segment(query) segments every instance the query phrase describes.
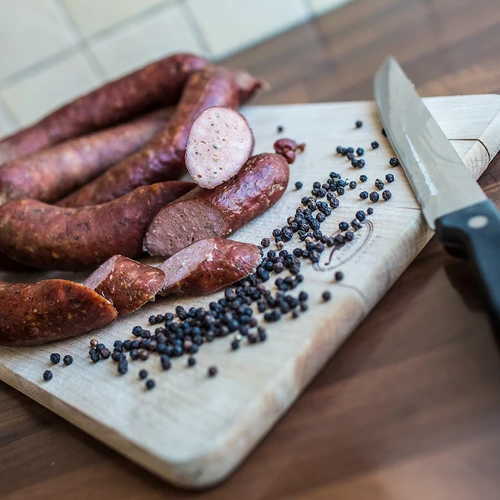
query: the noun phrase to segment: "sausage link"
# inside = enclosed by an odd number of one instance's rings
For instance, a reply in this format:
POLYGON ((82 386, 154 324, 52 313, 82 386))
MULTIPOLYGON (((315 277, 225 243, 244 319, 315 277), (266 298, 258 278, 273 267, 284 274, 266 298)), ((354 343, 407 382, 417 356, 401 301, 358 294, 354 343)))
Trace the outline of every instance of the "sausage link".
POLYGON ((0 250, 16 261, 41 269, 81 270, 98 266, 117 253, 134 259, 142 254, 142 241, 147 228, 154 215, 164 206, 192 189, 193 183, 178 181, 172 181, 139 188, 125 196, 106 204, 79 208, 63 208, 28 199, 12 201, 0 207, 0 250))
POLYGON ((131 122, 61 143, 38 153, 9 162, 0 167, 0 204, 16 199, 31 198, 50 203, 57 200, 101 174, 114 164, 138 150, 165 126, 174 108, 164 108, 131 122))
POLYGON ((208 61, 204 58, 189 54, 174 54, 109 83, 61 107, 48 115, 40 121, 7 137, 0 142, 0 165, 8 161, 31 154, 63 141, 118 124, 161 106, 173 105, 177 102, 187 78, 192 72, 207 65, 208 61))

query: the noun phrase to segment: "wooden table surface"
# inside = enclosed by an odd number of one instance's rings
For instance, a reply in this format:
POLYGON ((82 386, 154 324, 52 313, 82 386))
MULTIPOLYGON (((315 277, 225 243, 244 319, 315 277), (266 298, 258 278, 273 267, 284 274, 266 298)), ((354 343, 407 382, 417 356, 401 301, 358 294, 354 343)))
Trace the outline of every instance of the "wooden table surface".
MULTIPOLYGON (((0 383, 0 499, 76 498, 165 499, 337 499, 375 500, 470 499, 487 500, 500 498, 500 356, 466 264, 448 257, 433 239, 363 324, 235 474, 221 486, 201 493, 180 491, 159 480, 6 385, 0 383)), ((499 92, 500 88, 500 9, 497 0, 360 0, 229 59, 228 64, 240 66, 268 80, 274 89, 258 99, 259 103, 279 103, 370 99, 373 72, 388 53, 395 55, 423 95, 443 95, 499 92)), ((487 194, 500 206, 500 161, 497 156, 480 181, 487 194)))

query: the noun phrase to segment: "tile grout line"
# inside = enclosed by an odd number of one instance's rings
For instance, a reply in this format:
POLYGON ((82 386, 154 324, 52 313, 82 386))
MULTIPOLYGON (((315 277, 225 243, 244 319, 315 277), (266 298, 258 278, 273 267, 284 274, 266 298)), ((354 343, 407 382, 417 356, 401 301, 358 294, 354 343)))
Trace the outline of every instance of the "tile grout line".
POLYGON ((80 53, 88 64, 98 83, 106 79, 106 76, 104 70, 95 56, 88 44, 87 40, 66 8, 59 0, 53 0, 56 7, 63 18, 67 26, 77 40, 77 47, 79 45, 80 53))
POLYGON ((216 60, 204 35, 203 31, 199 25, 188 4, 183 0, 177 0, 176 3, 180 8, 183 15, 191 31, 195 38, 202 48, 211 59, 216 60))

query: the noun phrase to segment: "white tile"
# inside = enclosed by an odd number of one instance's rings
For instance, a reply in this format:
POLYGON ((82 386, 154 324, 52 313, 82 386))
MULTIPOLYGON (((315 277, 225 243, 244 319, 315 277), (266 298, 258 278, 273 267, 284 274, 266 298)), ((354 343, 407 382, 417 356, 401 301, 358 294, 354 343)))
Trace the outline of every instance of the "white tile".
POLYGON ((77 40, 65 22, 53 0, 0 0, 0 80, 24 69, 37 62, 73 45, 77 40))
POLYGON ((354 0, 309 0, 312 8, 315 13, 320 15, 328 11, 342 6, 354 0))
POLYGON ((22 125, 30 123, 41 117, 51 110, 97 86, 99 82, 92 72, 84 57, 80 54, 74 54, 61 61, 45 67, 37 73, 31 75, 3 90, 1 94, 7 108, 22 125))
POLYGON ((249 1, 233 0, 186 0, 187 4, 203 34, 213 55, 217 58, 221 58, 276 34, 308 19, 310 14, 306 3, 302 0, 253 0, 249 1))
POLYGON ((63 4, 79 29, 86 36, 91 36, 103 30, 116 25, 128 19, 130 19, 157 5, 170 3, 174 0, 60 0, 63 4))
POLYGON ((105 72, 107 77, 112 78, 122 75, 155 60, 174 52, 181 51, 188 51, 203 55, 203 50, 189 26, 179 5, 173 5, 148 18, 124 27, 120 30, 109 34, 104 34, 97 40, 90 42, 90 47, 105 72))

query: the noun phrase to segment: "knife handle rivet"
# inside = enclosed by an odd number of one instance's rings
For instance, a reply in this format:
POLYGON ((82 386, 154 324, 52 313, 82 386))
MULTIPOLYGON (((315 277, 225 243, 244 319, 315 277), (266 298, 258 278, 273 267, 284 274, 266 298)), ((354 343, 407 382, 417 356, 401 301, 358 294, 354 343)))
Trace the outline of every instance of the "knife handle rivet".
POLYGON ((467 223, 470 228, 475 229, 480 229, 486 227, 489 222, 489 220, 487 216, 483 215, 477 215, 468 219, 467 223))

